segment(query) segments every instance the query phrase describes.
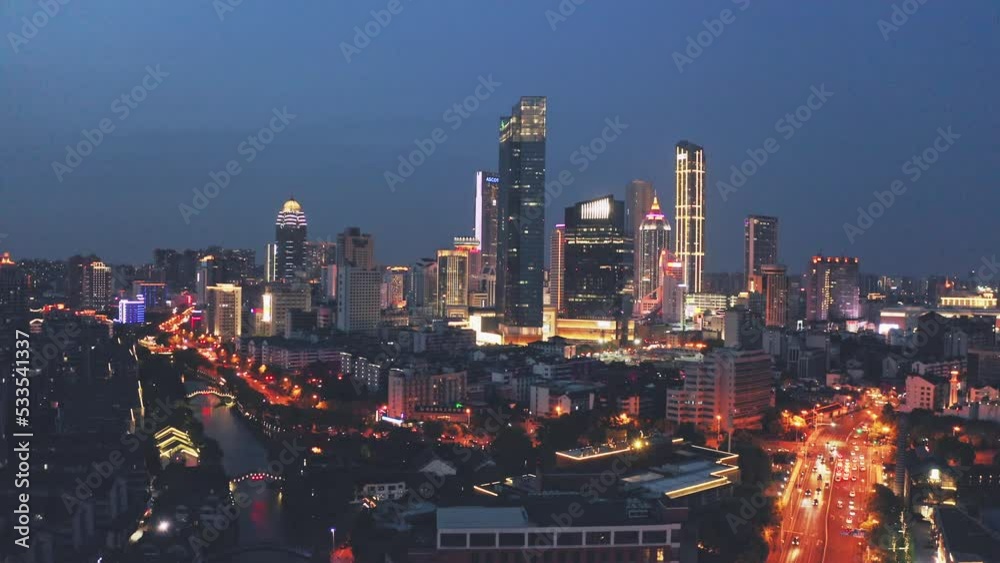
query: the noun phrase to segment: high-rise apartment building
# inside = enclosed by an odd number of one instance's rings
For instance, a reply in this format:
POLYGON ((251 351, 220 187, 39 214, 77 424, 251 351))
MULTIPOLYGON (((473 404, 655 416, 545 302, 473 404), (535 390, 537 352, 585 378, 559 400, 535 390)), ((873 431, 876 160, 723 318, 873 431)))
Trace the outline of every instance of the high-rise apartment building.
POLYGON ((565 230, 565 224, 557 224, 551 236, 549 283, 550 304, 554 307, 558 315, 564 314, 565 310, 564 279, 565 273, 565 249, 566 245, 565 230))
POLYGON ((657 291, 660 287, 662 270, 661 263, 661 256, 663 251, 669 249, 670 226, 660 208, 658 198, 654 197, 651 206, 635 234, 638 240, 634 250, 638 253, 635 260, 636 268, 634 278, 636 312, 641 316, 646 315, 656 308, 660 299, 657 291))
POLYGON ((242 334, 242 288, 233 284, 220 284, 207 287, 207 307, 206 316, 208 333, 221 338, 239 338, 242 334))
POLYGON ((597 199, 578 203, 565 209, 565 234, 566 238, 564 288, 566 317, 572 319, 590 319, 607 320, 620 319, 623 313, 625 290, 631 277, 633 243, 624 233, 624 202, 615 200, 611 194, 597 199))
POLYGON ((337 328, 346 332, 356 332, 373 333, 377 330, 380 319, 382 272, 376 267, 374 251, 374 239, 372 235, 363 232, 357 227, 349 227, 337 238, 337 328))
POLYGON ((667 389, 666 419, 675 424, 691 423, 707 431, 731 431, 735 429, 759 429, 764 413, 772 404, 774 381, 769 354, 762 350, 737 350, 722 348, 709 353, 701 362, 690 362, 686 367, 682 367, 683 381, 681 387, 667 389))
POLYGON ((746 287, 749 292, 762 292, 760 285, 761 268, 765 265, 778 264, 778 219, 774 217, 758 215, 750 215, 745 221, 745 261, 744 270, 746 277, 746 287))
POLYGON ((300 204, 294 198, 290 198, 283 206, 276 219, 276 231, 274 247, 268 249, 268 259, 273 261, 269 272, 274 278, 267 280, 272 282, 277 281, 289 282, 307 274, 306 246, 307 226, 306 216, 300 204))
POLYGON ((83 266, 82 285, 82 298, 81 307, 101 311, 112 305, 113 287, 113 275, 111 267, 99 261, 95 261, 83 266))
POLYGON ((499 138, 499 169, 500 187, 498 231, 498 262, 496 282, 496 306, 503 319, 501 329, 509 341, 527 341, 540 338, 543 324, 543 287, 545 212, 545 166, 547 126, 546 122, 547 102, 544 96, 523 97, 512 109, 511 115, 501 118, 499 138))
POLYGON ((764 313, 766 327, 785 327, 788 323, 787 312, 788 314, 789 286, 786 267, 782 265, 772 264, 761 265, 759 275, 761 287, 757 290, 764 296, 765 304, 764 313))
POLYGON ((859 262, 857 257, 826 257, 818 255, 811 257, 806 273, 806 321, 813 322, 841 321, 860 318, 859 271, 859 262))
POLYGON ((407 294, 409 287, 410 279, 410 268, 407 266, 390 266, 385 268, 383 275, 383 279, 381 291, 381 308, 384 310, 395 310, 407 308, 407 294))
POLYGON ((413 417, 420 407, 452 407, 457 403, 466 400, 467 392, 467 372, 423 373, 411 370, 391 369, 388 379, 388 415, 395 417, 413 417))
POLYGON ((266 286, 261 298, 261 309, 260 324, 256 329, 257 336, 285 336, 290 316, 293 312, 307 312, 312 311, 312 296, 311 287, 305 282, 297 281, 289 283, 273 283, 266 286))
POLYGON ((681 141, 675 146, 676 164, 675 246, 675 253, 679 261, 683 264, 684 282, 689 293, 700 293, 702 289, 703 266, 705 253, 705 190, 706 162, 703 148, 687 141, 681 141))

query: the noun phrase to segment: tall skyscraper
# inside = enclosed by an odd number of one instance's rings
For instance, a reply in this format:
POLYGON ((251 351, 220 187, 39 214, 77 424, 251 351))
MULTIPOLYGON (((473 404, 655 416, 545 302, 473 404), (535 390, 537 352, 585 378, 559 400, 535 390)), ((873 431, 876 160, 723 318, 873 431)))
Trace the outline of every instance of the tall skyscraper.
POLYGON ((198 304, 205 304, 207 301, 207 288, 216 284, 227 280, 220 279, 219 270, 217 263, 213 255, 208 255, 202 257, 199 261, 196 277, 196 289, 198 304))
POLYGON ((565 224, 557 224, 554 229, 551 238, 549 282, 550 303, 556 310, 558 316, 565 312, 564 279, 565 275, 565 249, 566 245, 565 230, 565 224))
POLYGON ((660 288, 661 272, 661 255, 663 250, 669 249, 670 228, 659 205, 658 198, 654 196, 652 204, 635 234, 637 238, 636 253, 635 290, 636 313, 644 315, 655 309, 660 299, 656 292, 660 288))
POLYGON ((564 290, 567 318, 580 319, 615 320, 623 317, 624 291, 631 277, 633 244, 624 232, 624 202, 615 200, 611 194, 600 198, 579 203, 565 209, 565 234, 566 240, 564 290))
POLYGON ((826 257, 817 255, 812 257, 806 273, 806 321, 813 322, 840 321, 860 318, 859 274, 858 276, 859 263, 857 257, 826 257))
POLYGON ((112 305, 113 283, 113 275, 111 267, 99 261, 94 261, 84 267, 82 293, 83 297, 82 306, 100 311, 112 305))
POLYGON ((468 310, 469 250, 464 248, 438 250, 437 255, 437 315, 446 318, 468 318, 468 310))
POLYGON ((626 187, 625 212, 625 230, 627 235, 635 237, 646 215, 652 207, 655 196, 651 182, 636 179, 631 181, 626 187))
POLYGON ((300 204, 294 198, 290 198, 283 206, 277 217, 275 244, 273 251, 269 250, 268 258, 273 260, 273 270, 271 274, 275 277, 267 281, 282 281, 289 282, 295 280, 298 276, 307 274, 306 246, 307 226, 306 216, 300 204), (271 252, 275 255, 272 259, 271 252))
POLYGON ((410 278, 409 293, 407 297, 407 303, 412 317, 421 317, 428 318, 433 316, 437 300, 437 258, 423 258, 414 263, 410 271, 410 278))
POLYGON ((761 282, 762 266, 778 264, 778 218, 774 217, 758 215, 749 215, 745 221, 745 263, 746 287, 747 291, 764 293, 760 286, 761 282))
POLYGON ((396 310, 405 308, 407 305, 407 293, 410 282, 410 268, 407 266, 390 266, 385 268, 383 275, 383 279, 381 291, 381 308, 384 310, 396 310))
POLYGON ((482 259, 482 267, 483 271, 495 272, 497 264, 498 226, 499 212, 500 180, 498 173, 485 171, 476 171, 475 236, 478 241, 482 259))
POLYGON ((785 327, 787 322, 789 287, 786 269, 784 265, 766 264, 760 267, 760 273, 761 287, 756 290, 764 295, 765 303, 765 327, 785 327))
POLYGON ((700 293, 702 289, 703 263, 705 254, 704 226, 705 222, 705 187, 706 164, 703 148, 687 141, 680 141, 676 146, 676 158, 675 253, 684 266, 684 281, 689 293, 700 293))
POLYGON ((372 333, 376 331, 380 320, 382 272, 377 268, 375 261, 373 237, 356 227, 349 227, 337 238, 337 328, 346 332, 357 332, 372 333))
POLYGON ((498 239, 498 262, 496 284, 496 305, 503 318, 501 329, 509 341, 527 341, 540 338, 543 324, 543 271, 544 267, 545 193, 546 118, 547 102, 545 96, 522 97, 512 109, 511 115, 501 118, 499 140, 500 209, 498 239))
POLYGON ((232 284, 220 284, 207 287, 207 327, 210 334, 222 338, 236 338, 242 335, 242 288, 232 284))

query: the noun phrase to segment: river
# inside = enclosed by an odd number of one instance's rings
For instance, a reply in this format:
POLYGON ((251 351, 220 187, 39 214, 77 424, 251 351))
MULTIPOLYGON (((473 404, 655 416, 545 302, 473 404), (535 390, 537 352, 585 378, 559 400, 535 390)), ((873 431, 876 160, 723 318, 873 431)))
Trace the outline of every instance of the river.
MULTIPOLYGON (((220 399, 212 395, 202 395, 191 400, 190 405, 194 415, 203 424, 206 435, 218 442, 223 452, 223 465, 228 475, 232 477, 266 469, 268 465, 267 449, 261 439, 239 415, 235 409, 221 406, 220 399)), ((239 518, 240 546, 264 543, 295 545, 289 538, 289 516, 283 506, 282 495, 276 488, 263 487, 259 482, 249 482, 238 486, 237 491, 245 493, 251 500, 249 506, 241 509, 239 518)), ((244 563, 300 563, 304 560, 287 554, 270 551, 241 554, 233 559, 244 563)), ((189 391, 204 389, 203 385, 189 381, 186 385, 189 391)))

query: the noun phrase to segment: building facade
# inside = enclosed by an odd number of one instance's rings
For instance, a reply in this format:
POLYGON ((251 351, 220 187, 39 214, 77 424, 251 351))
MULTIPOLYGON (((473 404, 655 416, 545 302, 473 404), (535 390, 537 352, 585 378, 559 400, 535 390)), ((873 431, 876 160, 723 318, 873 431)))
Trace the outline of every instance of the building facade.
POLYGON ((778 264, 778 218, 760 215, 750 215, 745 221, 745 271, 747 292, 762 292, 760 279, 763 265, 778 264))
POLYGON ((624 202, 615 200, 612 194, 596 199, 579 203, 565 210, 565 231, 566 243, 564 277, 563 281, 567 318, 609 320, 620 319, 623 314, 625 290, 631 277, 633 244, 624 233, 624 202))
POLYGON ((703 148, 687 141, 681 141, 675 146, 676 160, 675 250, 676 257, 684 266, 684 283, 690 293, 698 293, 702 291, 702 282, 705 251, 705 190, 706 162, 703 148))
POLYGON ((272 282, 281 281, 291 282, 300 276, 306 275, 307 269, 306 253, 305 249, 306 245, 307 227, 306 216, 301 206, 294 198, 290 198, 283 206, 276 219, 276 228, 272 273, 273 279, 267 280, 272 282))
POLYGON ((565 251, 566 245, 565 224, 557 224, 552 234, 550 259, 549 282, 550 304, 556 309, 557 315, 565 314, 564 275, 565 277, 565 251))
POLYGON ((242 288, 233 284, 221 284, 207 287, 207 309, 206 313, 208 333, 223 339, 236 338, 240 337, 242 333, 242 288))
POLYGON ((811 257, 806 274, 806 320, 810 322, 844 321, 860 318, 859 269, 859 262, 857 257, 826 257, 818 255, 811 257))
POLYGON ((540 337, 543 323, 543 290, 545 207, 545 177, 547 100, 544 96, 523 97, 512 109, 511 115, 501 118, 499 140, 500 211, 498 235, 498 263, 496 281, 496 306, 503 319, 501 328, 509 340, 532 340, 540 337))
POLYGON ((654 309, 659 300, 657 292, 660 288, 662 274, 661 259, 663 251, 670 249, 670 228, 660 208, 658 200, 655 195, 649 211, 645 216, 636 232, 637 240, 635 250, 638 254, 635 261, 636 267, 634 276, 635 282, 635 294, 636 312, 640 315, 645 315, 654 309))

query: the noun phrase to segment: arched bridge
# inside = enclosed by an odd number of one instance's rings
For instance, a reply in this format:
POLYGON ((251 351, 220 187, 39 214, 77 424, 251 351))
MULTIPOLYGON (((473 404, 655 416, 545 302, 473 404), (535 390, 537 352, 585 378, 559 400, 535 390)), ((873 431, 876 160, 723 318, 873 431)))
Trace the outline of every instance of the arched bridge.
POLYGON ((188 394, 186 398, 191 399, 200 396, 209 395, 213 395, 221 399, 225 399, 231 401, 235 401, 235 396, 231 394, 222 392, 218 390, 210 389, 200 390, 188 394))
POLYGON ((229 481, 233 485, 248 481, 266 481, 282 483, 286 479, 282 476, 260 471, 250 472, 234 478, 229 481))
POLYGON ((244 546, 237 546, 223 552, 211 555, 204 560, 206 563, 232 561, 235 556, 247 553, 264 552, 275 552, 293 556, 305 560, 312 560, 312 552, 303 548, 291 547, 275 543, 267 542, 269 543, 261 543, 244 546))

